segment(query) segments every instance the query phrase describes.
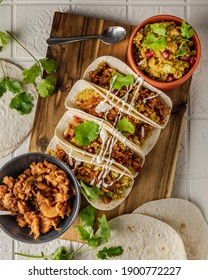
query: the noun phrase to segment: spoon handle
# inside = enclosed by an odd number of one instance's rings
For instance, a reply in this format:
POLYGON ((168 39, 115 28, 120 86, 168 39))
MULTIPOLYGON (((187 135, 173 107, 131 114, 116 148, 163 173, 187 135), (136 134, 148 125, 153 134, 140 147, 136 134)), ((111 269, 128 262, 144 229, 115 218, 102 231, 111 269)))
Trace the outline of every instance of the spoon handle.
POLYGON ((0 210, 0 216, 5 215, 11 215, 13 214, 9 211, 5 210, 0 210))
POLYGON ((87 36, 73 37, 63 38, 65 37, 61 38, 63 37, 57 38, 48 38, 46 42, 47 42, 48 45, 62 44, 66 43, 75 42, 91 39, 95 39, 101 37, 98 35, 90 35, 92 36, 87 36))

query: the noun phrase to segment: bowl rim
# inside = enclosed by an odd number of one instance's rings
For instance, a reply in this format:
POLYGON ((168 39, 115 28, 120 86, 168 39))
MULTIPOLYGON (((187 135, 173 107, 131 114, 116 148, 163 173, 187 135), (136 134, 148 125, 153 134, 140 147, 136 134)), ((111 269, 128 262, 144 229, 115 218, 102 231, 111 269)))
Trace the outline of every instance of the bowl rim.
POLYGON ((164 89, 174 88, 180 85, 186 81, 193 73, 197 67, 199 63, 201 56, 201 45, 199 37, 194 28, 186 21, 191 27, 194 31, 194 35, 191 37, 193 37, 195 46, 197 50, 197 54, 195 63, 187 73, 179 79, 169 82, 161 82, 150 78, 146 75, 140 70, 138 68, 134 60, 133 55, 132 49, 133 47, 133 40, 136 35, 137 32, 147 24, 156 22, 165 21, 169 21, 171 20, 176 22, 177 23, 182 23, 183 19, 173 15, 163 14, 159 14, 161 15, 156 15, 148 18, 143 21, 138 25, 137 25, 132 34, 129 41, 127 52, 127 59, 130 66, 136 73, 142 77, 149 83, 155 86, 156 87, 164 89))
MULTIPOLYGON (((55 236, 50 236, 52 237, 47 238, 47 240, 43 240, 31 238, 31 240, 27 240, 21 237, 16 237, 3 226, 1 220, 0 221, 0 228, 9 236, 15 240, 25 243, 30 244, 41 244, 49 242, 55 240, 66 232, 70 227, 73 223, 79 213, 81 202, 81 194, 78 180, 70 168, 63 162, 61 160, 50 155, 42 152, 27 152, 29 153, 24 153, 15 157, 12 158, 3 165, 0 169, 0 174, 3 169, 4 169, 8 167, 9 165, 15 161, 28 156, 43 156, 47 158, 50 163, 50 159, 57 162, 59 168, 67 170, 68 174, 70 174, 70 180, 72 177, 72 183, 75 189, 76 193, 76 206, 74 210, 73 216, 63 231, 62 227, 60 231, 57 230, 55 236)), ((70 214, 66 217, 62 220, 69 218, 70 214)), ((38 161, 36 162, 40 162, 42 161, 38 161)), ((52 163, 55 164, 57 163, 52 163)), ((51 229, 54 230, 56 229, 51 229)))

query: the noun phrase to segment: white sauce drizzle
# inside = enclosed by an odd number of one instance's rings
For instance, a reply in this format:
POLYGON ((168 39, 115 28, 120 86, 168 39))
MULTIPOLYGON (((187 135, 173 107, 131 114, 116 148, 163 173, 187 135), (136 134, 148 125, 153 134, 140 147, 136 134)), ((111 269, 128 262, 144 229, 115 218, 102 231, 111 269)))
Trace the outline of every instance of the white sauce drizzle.
POLYGON ((100 113, 107 112, 113 108, 113 106, 109 104, 108 104, 104 101, 106 100, 102 101, 96 106, 95 111, 95 112, 99 114, 100 113))
POLYGON ((156 95, 147 97, 143 99, 143 103, 145 104, 147 100, 152 99, 160 95, 159 94, 158 92, 156 95))
POLYGON ((141 135, 143 139, 145 135, 144 136, 145 132, 143 125, 141 128, 141 135))

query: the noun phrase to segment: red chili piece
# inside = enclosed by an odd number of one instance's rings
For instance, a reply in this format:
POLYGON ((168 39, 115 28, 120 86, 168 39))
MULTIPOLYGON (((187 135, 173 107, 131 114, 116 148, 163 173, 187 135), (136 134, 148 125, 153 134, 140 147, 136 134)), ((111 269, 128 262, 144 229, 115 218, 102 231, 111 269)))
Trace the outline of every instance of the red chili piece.
POLYGON ((163 58, 166 59, 169 57, 169 52, 167 51, 163 51, 162 54, 163 58))
POLYGON ((147 59, 150 59, 154 54, 154 52, 150 50, 148 51, 147 51, 145 55, 147 59))
POLYGON ((196 57, 192 56, 188 59, 190 60, 188 61, 190 66, 193 66, 196 60, 196 57))
POLYGON ((174 78, 173 74, 168 74, 167 79, 168 82, 170 82, 174 80, 174 78))

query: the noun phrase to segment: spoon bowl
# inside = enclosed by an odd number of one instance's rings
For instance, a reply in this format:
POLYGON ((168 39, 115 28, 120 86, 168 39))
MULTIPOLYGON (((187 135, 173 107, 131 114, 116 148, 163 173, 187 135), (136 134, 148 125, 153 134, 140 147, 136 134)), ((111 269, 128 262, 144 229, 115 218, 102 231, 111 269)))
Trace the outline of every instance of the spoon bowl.
POLYGON ((108 45, 114 44, 122 40, 126 35, 126 31, 123 27, 117 26, 113 26, 103 30, 103 32, 99 35, 92 35, 86 36, 74 37, 62 38, 64 37, 58 38, 48 38, 47 41, 46 41, 49 46, 59 44, 63 44, 67 43, 74 42, 82 41, 92 39, 99 39, 104 43, 108 45))

